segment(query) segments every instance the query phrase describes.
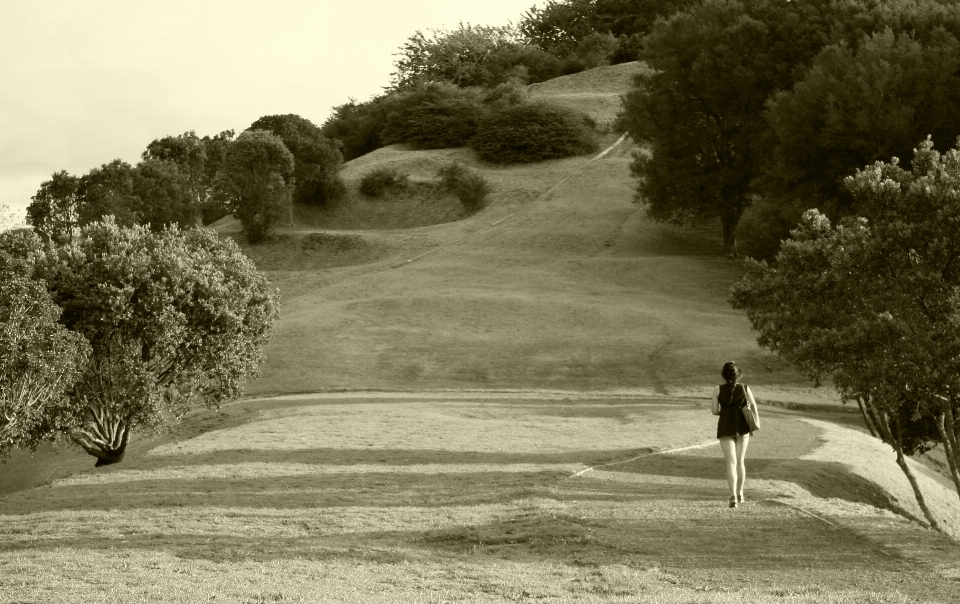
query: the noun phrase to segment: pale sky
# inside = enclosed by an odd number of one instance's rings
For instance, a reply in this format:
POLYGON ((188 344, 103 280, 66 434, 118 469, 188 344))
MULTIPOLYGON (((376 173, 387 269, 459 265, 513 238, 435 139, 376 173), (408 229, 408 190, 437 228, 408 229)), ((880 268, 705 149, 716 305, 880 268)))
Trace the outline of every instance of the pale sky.
POLYGON ((417 30, 456 28, 459 22, 483 25, 516 24, 529 7, 544 4, 536 0, 71 0, 0 0, 0 202, 22 213, 41 183, 55 171, 64 170, 79 176, 118 157, 134 165, 147 144, 157 138, 193 130, 202 137, 232 128, 239 133, 262 115, 295 113, 321 125, 334 107, 351 99, 367 100, 389 83, 397 49, 417 30))

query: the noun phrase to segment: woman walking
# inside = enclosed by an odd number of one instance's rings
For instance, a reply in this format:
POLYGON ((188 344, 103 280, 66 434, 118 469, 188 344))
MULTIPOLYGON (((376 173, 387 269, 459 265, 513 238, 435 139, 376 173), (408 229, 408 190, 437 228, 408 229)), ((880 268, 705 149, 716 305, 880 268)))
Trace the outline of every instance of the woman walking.
POLYGON ((740 382, 742 374, 735 362, 726 362, 721 371, 721 375, 725 381, 723 385, 716 387, 713 394, 712 413, 719 416, 717 435, 725 458, 726 476, 730 491, 729 507, 736 508, 744 501, 743 492, 746 474, 744 461, 751 434, 750 426, 744 417, 743 409, 750 404, 755 410, 756 404, 748 387, 740 382))

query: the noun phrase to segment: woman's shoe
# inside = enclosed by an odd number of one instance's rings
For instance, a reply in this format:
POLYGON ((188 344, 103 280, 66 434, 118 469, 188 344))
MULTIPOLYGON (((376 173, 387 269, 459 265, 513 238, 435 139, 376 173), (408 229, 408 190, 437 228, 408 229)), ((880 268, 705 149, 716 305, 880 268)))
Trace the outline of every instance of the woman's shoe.
POLYGON ((738 496, 737 494, 737 502, 740 503, 744 503, 745 501, 744 495, 743 494, 739 494, 738 496))
POLYGON ((732 508, 737 508, 738 506, 737 497, 733 496, 731 496, 729 500, 729 507, 732 508))

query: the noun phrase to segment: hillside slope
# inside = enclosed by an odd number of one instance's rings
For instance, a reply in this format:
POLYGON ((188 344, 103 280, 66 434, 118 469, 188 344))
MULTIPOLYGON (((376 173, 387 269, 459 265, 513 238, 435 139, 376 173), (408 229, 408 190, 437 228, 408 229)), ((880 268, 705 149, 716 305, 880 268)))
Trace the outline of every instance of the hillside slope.
POLYGON ((712 223, 688 230, 650 222, 633 200, 630 145, 627 141, 597 162, 582 156, 527 166, 496 167, 480 163, 469 149, 410 152, 395 148, 381 149, 355 162, 428 165, 451 155, 486 176, 495 187, 490 208, 458 222, 419 228, 370 231, 324 231, 329 235, 357 237, 383 251, 376 261, 322 271, 296 270, 297 259, 291 259, 288 271, 272 266, 268 276, 281 287, 284 303, 281 321, 262 378, 250 386, 253 394, 350 389, 492 388, 623 389, 638 392, 675 393, 704 388, 714 382, 719 365, 734 357, 749 371, 752 382, 776 387, 779 397, 807 399, 811 390, 756 347, 746 319, 726 305, 727 288, 742 272, 741 264, 723 258, 717 228, 712 223))

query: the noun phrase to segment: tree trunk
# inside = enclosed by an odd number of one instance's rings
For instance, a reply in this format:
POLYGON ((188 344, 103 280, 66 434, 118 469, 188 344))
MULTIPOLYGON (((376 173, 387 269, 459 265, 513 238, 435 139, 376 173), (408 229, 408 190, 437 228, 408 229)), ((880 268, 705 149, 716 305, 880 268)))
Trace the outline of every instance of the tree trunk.
POLYGON ((906 461, 903 451, 902 440, 899 435, 899 431, 895 436, 890 427, 889 419, 886 413, 881 411, 880 416, 882 420, 882 424, 878 426, 883 432, 886 438, 884 440, 893 446, 896 452, 896 462, 906 476, 913 490, 916 500, 924 515, 931 527, 939 532, 944 532, 940 525, 929 509, 926 503, 915 476, 906 461))
POLYGON ((871 420, 870 416, 868 416, 865 406, 861 397, 857 397, 856 399, 862 416, 864 420, 865 424, 873 437, 880 438, 871 420))
POLYGON ((733 258, 738 257, 736 234, 737 225, 738 221, 732 217, 728 216, 721 216, 721 221, 724 249, 727 256, 733 258))
POLYGON ((958 446, 960 446, 952 429, 953 426, 948 423, 948 411, 952 420, 952 412, 947 408, 936 416, 936 422, 938 430, 941 436, 949 466, 958 496, 960 498, 960 465, 958 446))
POLYGON ((91 408, 89 420, 85 430, 77 430, 72 436, 74 442, 89 454, 98 459, 94 467, 99 467, 119 463, 123 460, 131 428, 129 418, 119 417, 107 410, 91 408))

